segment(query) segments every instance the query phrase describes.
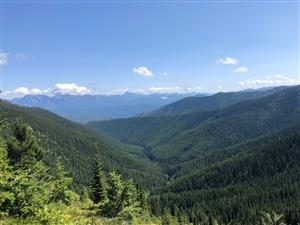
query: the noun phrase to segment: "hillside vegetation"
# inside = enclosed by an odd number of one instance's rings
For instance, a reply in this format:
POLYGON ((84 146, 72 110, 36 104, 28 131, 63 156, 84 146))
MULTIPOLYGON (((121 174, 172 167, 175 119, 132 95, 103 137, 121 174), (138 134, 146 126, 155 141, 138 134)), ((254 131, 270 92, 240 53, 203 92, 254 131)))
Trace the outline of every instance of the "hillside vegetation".
POLYGON ((130 146, 105 135, 99 134, 88 128, 78 124, 71 122, 45 110, 37 108, 30 108, 18 106, 8 103, 2 101, 0 105, 0 113, 6 121, 11 122, 18 120, 24 121, 32 127, 40 143, 46 150, 46 156, 45 161, 51 166, 57 157, 63 162, 70 174, 74 179, 74 184, 77 186, 87 185, 92 175, 91 173, 95 155, 100 154, 104 159, 103 166, 106 171, 113 169, 120 172, 125 178, 135 178, 136 182, 145 184, 148 187, 155 186, 163 181, 163 175, 158 165, 149 161, 141 148, 130 146))
POLYGON ((300 127, 298 126, 281 132, 268 137, 270 143, 264 143, 258 144, 254 147, 248 147, 247 150, 225 160, 194 172, 173 181, 166 187, 161 190, 159 195, 152 198, 155 200, 159 199, 159 203, 163 206, 171 206, 176 205, 180 211, 188 213, 195 224, 202 224, 211 216, 215 217, 219 221, 223 221, 227 223, 258 224, 260 219, 260 211, 276 210, 285 214, 286 220, 289 224, 297 224, 300 220, 300 180, 299 176, 300 172, 300 127))
POLYGON ((22 122, 12 123, 1 123, 0 155, 0 224, 11 225, 27 225, 31 224, 48 225, 67 225, 78 224, 82 225, 103 224, 147 224, 160 223, 159 220, 151 215, 148 209, 147 193, 141 188, 137 188, 131 180, 125 180, 118 174, 114 171, 110 171, 107 175, 105 175, 98 161, 94 168, 94 179, 92 180, 90 188, 86 187, 84 192, 81 197, 71 189, 72 178, 68 176, 62 163, 58 160, 52 168, 48 167, 43 161, 45 150, 39 145, 31 127, 22 122))

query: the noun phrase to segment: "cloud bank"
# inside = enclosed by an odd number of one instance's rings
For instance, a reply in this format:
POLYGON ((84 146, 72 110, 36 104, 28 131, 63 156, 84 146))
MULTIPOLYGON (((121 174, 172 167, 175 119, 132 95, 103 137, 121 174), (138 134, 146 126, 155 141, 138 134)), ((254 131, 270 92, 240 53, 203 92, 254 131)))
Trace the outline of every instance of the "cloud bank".
POLYGON ((32 89, 25 87, 19 87, 11 91, 7 91, 2 94, 1 97, 11 99, 9 98, 14 98, 21 97, 27 95, 50 95, 48 96, 59 94, 81 95, 90 94, 92 93, 91 89, 88 88, 84 86, 80 86, 74 83, 57 83, 54 87, 54 88, 41 89, 37 88, 32 88, 32 89))
POLYGON ((243 87, 247 87, 266 86, 271 86, 290 85, 295 85, 299 84, 299 81, 282 74, 275 74, 277 75, 269 76, 264 77, 266 78, 260 79, 259 78, 253 79, 249 79, 245 81, 239 81, 238 84, 243 87))

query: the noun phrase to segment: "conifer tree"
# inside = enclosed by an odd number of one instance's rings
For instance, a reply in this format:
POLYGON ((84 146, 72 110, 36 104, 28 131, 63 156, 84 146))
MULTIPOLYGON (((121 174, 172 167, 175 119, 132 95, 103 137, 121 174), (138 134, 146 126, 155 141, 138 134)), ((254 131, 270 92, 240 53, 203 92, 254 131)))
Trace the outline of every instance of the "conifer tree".
POLYGON ((140 204, 141 209, 145 212, 149 212, 148 195, 148 193, 143 189, 141 185, 140 185, 138 186, 137 187, 137 197, 140 204))
POLYGON ((102 169, 99 157, 98 155, 96 158, 96 163, 94 171, 94 177, 92 183, 92 188, 91 186, 92 192, 92 199, 95 204, 99 204, 99 202, 102 206, 104 204, 108 201, 107 192, 107 187, 104 173, 102 169))
POLYGON ((13 133, 10 137, 7 144, 8 156, 10 160, 10 163, 16 167, 25 169, 38 162, 43 158, 45 152, 38 144, 36 139, 33 135, 33 131, 31 127, 30 127, 24 123, 19 121, 13 127, 13 133))
POLYGON ((52 178, 52 192, 50 200, 56 202, 61 202, 65 204, 70 204, 75 194, 71 191, 69 189, 72 182, 72 178, 68 177, 67 173, 63 165, 60 161, 57 161, 57 162, 54 169, 54 174, 52 178))
POLYGON ((208 224, 211 225, 218 225, 218 224, 217 220, 212 217, 209 217, 209 221, 208 224))
POLYGON ((122 208, 130 206, 136 205, 137 201, 136 203, 137 198, 136 197, 137 193, 135 186, 133 184, 132 180, 127 180, 129 181, 124 182, 124 186, 121 197, 122 207, 122 208))
POLYGON ((180 216, 180 224, 183 225, 192 224, 190 223, 189 222, 189 218, 187 214, 185 213, 181 213, 180 216))
POLYGON ((107 180, 107 187, 108 199, 109 201, 106 208, 106 215, 109 217, 115 217, 120 211, 120 210, 122 206, 121 196, 124 188, 124 185, 120 175, 119 175, 114 171, 110 171, 112 172, 109 172, 107 180))
POLYGON ((165 207, 163 210, 162 220, 162 224, 165 225, 176 225, 178 224, 174 217, 171 214, 165 207))
POLYGON ((13 178, 10 182, 10 188, 14 200, 11 205, 7 208, 7 212, 11 215, 17 216, 28 217, 32 216, 37 217, 41 215, 43 210, 49 202, 49 178, 48 169, 42 161, 44 151, 38 144, 34 136, 31 128, 22 122, 19 122, 13 126, 13 131, 8 140, 7 147, 7 155, 11 168, 13 174, 13 178))
POLYGON ((13 194, 11 191, 10 182, 11 182, 13 178, 13 173, 12 175, 11 169, 8 162, 6 146, 4 144, 2 139, 0 139, 0 217, 8 213, 8 210, 15 199, 13 194))

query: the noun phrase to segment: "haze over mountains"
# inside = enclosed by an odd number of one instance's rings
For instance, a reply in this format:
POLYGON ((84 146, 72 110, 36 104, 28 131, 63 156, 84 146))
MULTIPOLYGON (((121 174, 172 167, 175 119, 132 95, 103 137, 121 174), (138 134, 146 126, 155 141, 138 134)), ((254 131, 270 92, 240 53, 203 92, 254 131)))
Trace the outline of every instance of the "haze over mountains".
POLYGON ((23 97, 10 100, 11 103, 31 107, 37 107, 46 109, 57 114, 73 121, 83 123, 95 120, 100 120, 107 119, 128 117, 157 109, 162 106, 173 102, 188 96, 195 95, 195 93, 179 94, 139 94, 127 92, 120 95, 88 95, 90 94, 82 95, 58 94, 53 96, 41 95, 27 95, 23 97))

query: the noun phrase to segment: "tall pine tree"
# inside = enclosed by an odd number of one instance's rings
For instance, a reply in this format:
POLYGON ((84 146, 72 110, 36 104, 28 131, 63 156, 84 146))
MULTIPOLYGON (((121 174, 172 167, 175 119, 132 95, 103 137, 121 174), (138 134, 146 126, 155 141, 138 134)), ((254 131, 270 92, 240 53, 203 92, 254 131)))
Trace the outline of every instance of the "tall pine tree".
POLYGON ((105 204, 108 200, 107 191, 107 187, 104 173, 102 169, 99 156, 97 156, 96 159, 96 163, 94 171, 94 175, 92 183, 92 199, 95 204, 101 204, 101 205, 105 204))

